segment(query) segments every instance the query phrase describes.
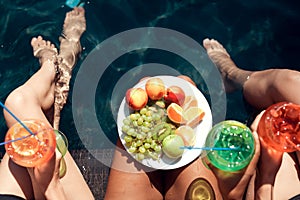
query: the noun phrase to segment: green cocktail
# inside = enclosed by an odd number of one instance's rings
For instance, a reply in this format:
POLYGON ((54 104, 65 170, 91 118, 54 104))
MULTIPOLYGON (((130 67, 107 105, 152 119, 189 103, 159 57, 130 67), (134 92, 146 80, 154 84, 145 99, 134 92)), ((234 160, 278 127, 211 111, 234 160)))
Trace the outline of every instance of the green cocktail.
POLYGON ((206 156, 205 160, 210 163, 214 166, 224 171, 229 171, 231 172, 240 170, 247 166, 251 160, 254 154, 255 150, 255 142, 251 130, 245 125, 237 121, 232 120, 228 120, 219 123, 214 126, 209 133, 206 140, 205 146, 211 147, 224 148, 231 148, 231 150, 216 150, 204 151, 204 155, 206 152, 206 156))

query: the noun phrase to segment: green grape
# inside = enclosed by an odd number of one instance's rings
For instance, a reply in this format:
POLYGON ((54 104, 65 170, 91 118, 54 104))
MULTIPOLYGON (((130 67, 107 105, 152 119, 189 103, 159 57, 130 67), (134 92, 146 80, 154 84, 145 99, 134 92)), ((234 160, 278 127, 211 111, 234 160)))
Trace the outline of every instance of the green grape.
POLYGON ((139 149, 140 154, 141 153, 145 153, 146 151, 145 147, 144 146, 140 146, 139 149))
POLYGON ((128 149, 128 150, 130 153, 134 153, 136 151, 136 147, 130 146, 128 149))
POLYGON ((134 131, 131 136, 134 137, 138 136, 137 135, 136 131, 134 131))
POLYGON ((142 115, 143 121, 146 121, 147 116, 146 115, 142 115))
POLYGON ((131 143, 131 147, 136 147, 134 148, 138 147, 136 143, 136 141, 134 141, 131 143))
POLYGON ((159 157, 157 153, 155 152, 154 152, 147 150, 147 155, 149 155, 152 159, 157 160, 159 159, 159 157))
POLYGON ((161 152, 161 146, 157 145, 154 147, 154 151, 157 152, 161 152))
POLYGON ((147 133, 151 130, 146 126, 142 126, 141 129, 142 132, 147 133))
POLYGON ((135 113, 131 113, 133 114, 130 114, 130 120, 133 121, 137 120, 137 115, 135 113))
POLYGON ((135 132, 136 131, 132 128, 128 128, 130 129, 126 132, 128 134, 126 135, 131 135, 132 136, 135 132))
POLYGON ((132 138, 131 136, 126 135, 124 138, 125 142, 127 143, 131 143, 133 139, 132 138))
POLYGON ((152 117, 151 116, 147 116, 145 120, 145 121, 150 122, 152 122, 152 117))
POLYGON ((153 111, 149 110, 146 112, 146 116, 150 117, 151 115, 152 117, 152 112, 153 111))
POLYGON ((131 121, 130 119, 126 118, 123 120, 124 125, 130 125, 131 121))
POLYGON ((140 110, 140 114, 145 115, 147 112, 147 108, 143 107, 145 108, 143 108, 140 110))
POLYGON ((141 134, 137 134, 136 137, 136 138, 140 140, 144 138, 143 134, 139 133, 141 134))
POLYGON ((136 158, 136 159, 141 161, 142 160, 145 158, 144 154, 140 153, 137 153, 136 158))
POLYGON ((143 119, 142 117, 139 117, 137 121, 137 123, 140 127, 142 125, 144 120, 143 119))
POLYGON ((155 140, 152 140, 151 144, 151 148, 154 149, 156 149, 154 148, 158 145, 157 144, 155 140))
POLYGON ((152 119, 155 121, 159 121, 160 119, 160 115, 156 113, 155 112, 152 116, 152 119))
POLYGON ((138 140, 137 139, 136 144, 137 147, 142 145, 143 144, 142 140, 138 140))
POLYGON ((130 128, 131 127, 125 124, 122 126, 122 131, 125 133, 127 133, 130 128))
POLYGON ((154 101, 151 106, 148 105, 140 110, 133 113, 127 116, 123 121, 122 131, 126 134, 124 137, 125 142, 128 147, 128 152, 135 154, 137 160, 142 160, 148 158, 158 160, 162 152, 162 148, 160 140, 166 135, 174 132, 174 125, 171 124, 167 125, 167 118, 166 109, 164 106, 162 107, 156 104, 159 101, 154 101), (169 130, 171 126, 171 131, 169 130), (161 125, 158 127, 156 126, 161 125))
POLYGON ((151 147, 151 144, 146 142, 145 144, 144 142, 144 146, 147 150, 148 149, 151 147))
POLYGON ((132 123, 134 127, 138 127, 139 126, 137 121, 133 121, 132 123))
POLYGON ((148 136, 145 141, 147 143, 151 144, 152 140, 151 135, 150 137, 148 136))
POLYGON ((146 121, 144 123, 143 121, 143 126, 146 127, 151 127, 151 123, 150 123, 146 121))

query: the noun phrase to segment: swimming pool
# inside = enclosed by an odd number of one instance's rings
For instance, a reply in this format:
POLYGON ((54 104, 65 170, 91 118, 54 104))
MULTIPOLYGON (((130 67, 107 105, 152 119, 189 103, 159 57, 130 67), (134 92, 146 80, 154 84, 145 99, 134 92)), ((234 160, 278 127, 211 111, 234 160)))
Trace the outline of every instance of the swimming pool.
MULTIPOLYGON (((84 48, 80 59, 75 68, 71 82, 72 87, 78 70, 85 59, 96 46, 109 37, 127 30, 142 27, 162 27, 177 31, 186 35, 201 44, 203 39, 207 37, 217 39, 227 48, 233 59, 240 67, 250 70, 259 70, 274 67, 295 69, 300 70, 298 59, 300 52, 299 48, 300 42, 300 8, 299 3, 288 3, 282 0, 278 1, 258 0, 252 1, 216 1, 200 0, 178 1, 164 0, 148 3, 144 1, 94 1, 85 1, 87 25, 87 30, 84 34, 81 41, 84 48)), ((57 45, 65 13, 70 10, 62 1, 52 1, 20 0, 16 1, 0 0, 0 7, 1 14, 0 23, 1 27, 0 36, 0 72, 1 82, 0 86, 1 92, 0 99, 3 103, 7 95, 15 88, 27 80, 39 67, 38 62, 33 56, 30 41, 33 36, 41 35, 45 38, 52 41, 57 45)), ((101 97, 96 99, 98 117, 106 134, 116 139, 116 126, 109 106, 114 86, 112 80, 116 82, 125 72, 135 66, 151 62, 168 65, 178 69, 181 73, 191 76, 197 83, 200 88, 204 87, 198 74, 194 72, 183 59, 162 51, 150 50, 142 53, 136 51, 118 58, 105 72, 106 77, 101 78, 97 94, 101 97)), ((72 99, 69 98, 68 102, 63 111, 61 122, 61 129, 68 137, 70 141, 70 149, 78 149, 85 148, 77 134, 72 115, 72 99)), ((226 118, 247 122, 251 114, 243 103, 242 94, 240 90, 227 95, 227 107, 226 118)), ((1 141, 7 131, 2 114, 0 117, 1 141)))

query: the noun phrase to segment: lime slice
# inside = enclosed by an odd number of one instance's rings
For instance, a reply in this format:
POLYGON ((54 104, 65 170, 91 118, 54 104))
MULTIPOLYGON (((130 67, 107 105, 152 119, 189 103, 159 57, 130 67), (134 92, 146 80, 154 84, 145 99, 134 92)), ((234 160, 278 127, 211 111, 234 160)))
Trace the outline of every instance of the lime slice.
POLYGON ((66 163, 64 158, 62 158, 60 162, 59 175, 60 178, 64 177, 66 173, 67 168, 66 163))
POLYGON ((60 152, 62 155, 63 157, 66 153, 68 148, 68 142, 66 137, 62 132, 58 130, 54 130, 54 131, 56 135, 56 144, 57 148, 60 152))

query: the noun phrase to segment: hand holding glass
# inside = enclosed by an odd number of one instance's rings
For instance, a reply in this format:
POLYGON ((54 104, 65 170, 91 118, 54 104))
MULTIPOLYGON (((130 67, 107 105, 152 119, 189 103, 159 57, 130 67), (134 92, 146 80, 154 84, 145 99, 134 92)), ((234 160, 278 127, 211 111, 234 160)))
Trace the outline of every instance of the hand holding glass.
MULTIPOLYGON (((63 157, 66 154, 68 146, 68 142, 64 134, 57 130, 55 130, 46 123, 40 120, 27 120, 22 122, 31 132, 30 134, 21 123, 17 123, 10 128, 7 133, 5 139, 5 148, 8 154, 13 161, 19 165, 26 167, 34 167, 43 163, 47 162, 54 154, 56 148, 58 148, 63 157)), ((60 164, 60 178, 64 175, 66 171, 66 166, 63 158, 60 164)))

